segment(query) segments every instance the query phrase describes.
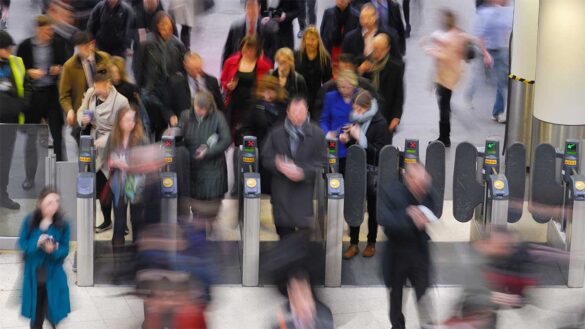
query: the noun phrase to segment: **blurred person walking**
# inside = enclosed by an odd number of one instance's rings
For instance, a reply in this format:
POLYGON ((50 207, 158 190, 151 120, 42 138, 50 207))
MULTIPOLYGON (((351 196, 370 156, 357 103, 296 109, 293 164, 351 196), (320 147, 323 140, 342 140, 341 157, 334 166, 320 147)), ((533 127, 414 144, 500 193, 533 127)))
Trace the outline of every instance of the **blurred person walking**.
MULTIPOLYGON (((223 113, 218 111, 212 96, 208 91, 200 91, 195 94, 193 101, 193 108, 182 112, 179 125, 183 131, 183 137, 185 146, 189 152, 189 160, 190 164, 189 179, 191 201, 189 205, 196 223, 203 228, 214 223, 220 208, 222 200, 228 189, 227 182, 227 171, 226 158, 224 153, 231 144, 231 137, 229 127, 223 113)), ((189 209, 179 211, 183 213, 189 213, 189 209)))
POLYGON ((23 58, 12 55, 12 49, 15 44, 11 36, 5 30, 0 30, 0 123, 6 124, 0 130, 0 150, 2 150, 2 161, 0 161, 0 207, 15 210, 20 209, 20 205, 11 199, 8 192, 8 187, 17 129, 16 124, 20 124, 24 123, 24 112, 28 104, 28 83, 25 77, 26 73, 23 58))
POLYGON ((89 130, 90 134, 94 139, 94 143, 97 155, 95 163, 96 177, 96 190, 99 196, 100 206, 104 219, 103 223, 96 227, 96 233, 100 233, 112 228, 111 211, 112 213, 112 204, 111 191, 108 184, 109 173, 108 163, 108 159, 105 151, 110 134, 114 126, 117 113, 123 109, 129 106, 128 100, 114 88, 109 74, 98 73, 94 78, 94 82, 93 87, 87 90, 81 105, 77 112, 77 118, 79 126, 85 131, 89 130))
POLYGON ((36 205, 36 209, 25 217, 20 230, 18 245, 24 256, 24 272, 22 291, 21 315, 31 320, 30 329, 42 329, 46 317, 53 328, 71 312, 67 277, 62 265, 69 252, 70 228, 69 223, 65 220, 60 207, 60 196, 56 190, 50 187, 45 187, 40 193, 36 205))
MULTIPOLYGON (((374 256, 376 251, 375 244, 377 239, 378 225, 376 218, 376 209, 378 177, 378 163, 379 153, 382 148, 387 145, 391 145, 392 139, 387 127, 387 122, 379 111, 377 103, 370 93, 364 90, 360 90, 355 96, 353 100, 353 108, 350 114, 350 120, 351 124, 345 127, 339 138, 340 142, 344 144, 348 147, 352 145, 358 145, 366 150, 367 162, 367 200, 368 228, 367 245, 363 253, 363 257, 370 257, 374 256)), ((351 259, 359 253, 359 234, 361 222, 357 223, 348 223, 350 227, 350 245, 343 255, 343 259, 351 259)))
POLYGON ((314 25, 306 28, 302 37, 299 48, 295 54, 295 70, 302 75, 305 81, 307 88, 307 98, 309 105, 309 111, 312 117, 313 117, 315 99, 322 85, 331 79, 332 75, 331 59, 323 44, 318 31, 314 25))
POLYGON ((492 69, 496 82, 497 87, 495 100, 492 111, 492 120, 502 123, 506 123, 505 112, 508 88, 509 60, 509 52, 510 40, 513 24, 513 7, 508 5, 506 0, 489 0, 486 4, 478 8, 476 18, 475 35, 481 40, 481 44, 486 48, 492 59, 492 69))
MULTIPOLYGON (((439 136, 437 140, 442 142, 446 147, 450 147, 451 143, 450 135, 451 129, 450 119, 451 113, 451 99, 453 91, 461 78, 463 71, 463 63, 467 56, 466 52, 470 44, 476 42, 473 37, 463 32, 457 25, 457 20, 455 15, 452 11, 446 10, 442 12, 442 30, 434 32, 427 38, 420 41, 425 47, 425 52, 434 58, 436 67, 435 74, 436 93, 440 112, 439 131, 439 136)), ((482 52, 484 55, 484 63, 487 65, 491 64, 491 57, 482 45, 482 52)))
POLYGON ((201 1, 181 0, 170 0, 168 10, 174 20, 176 24, 181 25, 180 38, 181 41, 184 45, 187 50, 190 50, 191 46, 191 32, 195 24, 196 15, 204 9, 198 7, 202 6, 201 1))
POLYGON ((306 99, 308 94, 307 87, 304 77, 295 70, 295 60, 293 51, 289 48, 280 48, 275 55, 275 62, 277 66, 277 70, 273 70, 272 75, 278 78, 280 84, 287 92, 289 98, 293 98, 299 96, 306 99))
POLYGON ((406 37, 405 28, 403 23, 400 9, 400 5, 394 0, 371 0, 372 4, 375 6, 377 11, 380 18, 380 24, 393 32, 391 33, 398 38, 398 43, 400 47, 400 52, 402 56, 405 56, 406 48, 406 37))
POLYGON ((390 41, 388 35, 384 34, 380 34, 374 37, 373 46, 373 50, 369 60, 365 61, 358 69, 358 72, 369 78, 376 89, 377 89, 380 100, 380 111, 388 123, 388 130, 392 135, 400 123, 403 112, 404 96, 404 74, 405 68, 403 62, 390 57, 390 41))
POLYGON ((76 122, 77 112, 81 105, 85 93, 89 87, 93 86, 95 75, 99 73, 107 73, 110 56, 106 53, 95 49, 95 41, 90 32, 78 32, 74 37, 74 43, 76 50, 75 55, 68 59, 63 66, 59 83, 59 100, 62 109, 66 115, 66 121, 68 125, 73 127, 71 134, 78 143, 81 130, 76 122))
POLYGON ((305 30, 308 25, 313 25, 315 25, 317 20, 316 17, 316 0, 297 0, 298 2, 299 12, 298 17, 299 31, 297 35, 298 38, 302 38, 305 30), (308 17, 308 24, 307 23, 307 15, 308 17))
POLYGON ((405 328, 405 319, 402 313, 403 295, 403 287, 408 278, 414 289, 419 310, 420 326, 426 325, 430 320, 430 307, 428 299, 422 300, 425 293, 430 284, 430 272, 431 262, 428 242, 430 238, 426 232, 426 225, 435 220, 440 200, 437 193, 431 185, 431 178, 422 164, 407 164, 402 183, 380 186, 377 207, 378 221, 383 228, 388 240, 387 247, 382 262, 385 284, 390 290, 390 321, 393 328, 398 329, 405 328))
MULTIPOLYGON (((23 59, 27 74, 32 86, 31 103, 25 112, 25 123, 32 124, 40 124, 43 120, 48 123, 53 141, 53 148, 57 161, 64 161, 62 128, 64 124, 63 112, 59 103, 59 96, 57 84, 63 65, 67 59, 65 42, 60 38, 55 38, 51 20, 46 16, 39 16, 35 19, 36 25, 36 35, 25 40, 18 47, 17 55, 23 59)), ((23 189, 28 190, 34 187, 38 161, 37 142, 38 132, 32 128, 28 133, 25 152, 25 166, 26 177, 22 184, 23 189)))
POLYGON ((275 40, 275 49, 286 48, 294 49, 294 35, 292 22, 297 18, 300 10, 298 0, 260 0, 261 14, 262 17, 261 22, 265 27, 271 30, 272 36, 275 40))
POLYGON ((321 22, 320 31, 324 47, 331 56, 331 61, 335 67, 338 58, 341 53, 341 48, 345 35, 359 26, 359 11, 354 11, 353 7, 350 4, 351 0, 336 0, 335 6, 327 9, 325 11, 321 22))
POLYGON ((308 106, 305 99, 296 97, 292 99, 289 104, 284 124, 276 126, 268 135, 261 152, 263 167, 270 172, 272 176, 271 200, 273 208, 273 215, 277 233, 282 239, 298 230, 307 232, 313 229, 313 198, 315 179, 317 173, 322 171, 326 164, 325 136, 319 128, 311 123, 308 114, 308 106))
POLYGON ((131 49, 132 39, 132 26, 134 23, 134 16, 132 8, 124 0, 103 0, 96 5, 92 11, 87 24, 87 30, 95 36, 97 48, 108 53, 113 56, 125 57, 128 49, 131 49))

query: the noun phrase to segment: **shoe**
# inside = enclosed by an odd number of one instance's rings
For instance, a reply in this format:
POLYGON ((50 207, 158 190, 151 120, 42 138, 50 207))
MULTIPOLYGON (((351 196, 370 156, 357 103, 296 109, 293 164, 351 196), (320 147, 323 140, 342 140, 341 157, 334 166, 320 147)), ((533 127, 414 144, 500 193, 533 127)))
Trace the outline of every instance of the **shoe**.
POLYGON ((27 179, 24 180, 26 181, 23 181, 22 185, 21 185, 24 190, 29 190, 33 188, 35 184, 33 183, 35 182, 27 179))
POLYGON ((374 256, 376 251, 374 243, 368 243, 366 248, 364 250, 362 255, 364 256, 362 257, 372 257, 374 256))
POLYGON ((95 233, 101 233, 105 231, 110 230, 112 227, 112 223, 105 223, 105 222, 99 225, 99 226, 95 228, 95 233))
POLYGON ((502 114, 498 115, 497 120, 497 122, 502 124, 506 123, 506 118, 503 112, 502 114))
POLYGON ((5 197, 0 200, 0 207, 7 208, 7 209, 16 210, 20 209, 20 204, 12 200, 8 197, 5 197))
POLYGON ((127 236, 129 234, 129 230, 126 228, 124 232, 124 236, 127 236))
POLYGON ((493 116, 492 114, 491 120, 496 121, 494 122, 498 122, 498 116, 493 116))
POLYGON ((347 259, 348 260, 359 254, 359 248, 357 244, 351 244, 348 248, 343 254, 343 259, 347 259))
POLYGON ((303 36, 304 29, 302 29, 298 32, 297 37, 297 38, 301 39, 303 36))

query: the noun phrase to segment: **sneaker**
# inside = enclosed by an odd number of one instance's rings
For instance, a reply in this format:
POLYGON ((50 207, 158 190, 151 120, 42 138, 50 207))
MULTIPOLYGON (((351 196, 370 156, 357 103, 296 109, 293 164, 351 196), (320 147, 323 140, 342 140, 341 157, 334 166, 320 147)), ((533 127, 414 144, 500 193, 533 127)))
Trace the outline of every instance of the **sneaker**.
POLYGON ((367 246, 364 251, 362 255, 367 258, 372 257, 374 256, 376 251, 374 243, 368 243, 367 246))
POLYGON ((20 209, 20 204, 14 201, 8 197, 3 197, 5 198, 0 199, 0 207, 7 208, 7 209, 16 210, 20 209))
POLYGON ((95 232, 97 233, 101 233, 105 231, 110 230, 112 227, 112 223, 105 223, 105 222, 96 227, 95 232))
POLYGON ((494 120, 492 121, 498 122, 498 116, 496 116, 492 115, 491 120, 494 120))
POLYGON ((497 121, 497 122, 502 124, 506 123, 506 117, 503 113, 499 115, 498 114, 497 121))
POLYGON ((34 181, 33 181, 26 179, 23 181, 22 185, 21 185, 24 190, 29 190, 33 188, 35 184, 34 181))
POLYGON ((445 147, 450 147, 451 145, 450 139, 448 140, 441 140, 440 138, 429 142, 429 144, 433 142, 439 142, 443 143, 445 147))
POLYGON ((303 33, 304 29, 302 29, 298 32, 297 37, 297 38, 301 39, 303 37, 303 33))
POLYGON ((358 254, 359 254, 359 248, 357 244, 351 244, 348 248, 343 254, 343 259, 349 260, 358 254))

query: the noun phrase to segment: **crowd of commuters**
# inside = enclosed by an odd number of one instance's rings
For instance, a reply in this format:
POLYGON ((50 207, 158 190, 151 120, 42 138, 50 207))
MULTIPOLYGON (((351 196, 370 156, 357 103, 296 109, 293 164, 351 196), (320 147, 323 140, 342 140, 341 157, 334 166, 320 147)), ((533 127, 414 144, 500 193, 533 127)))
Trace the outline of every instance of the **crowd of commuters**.
MULTIPOLYGON (((36 34, 19 44, 15 57, 12 53, 13 40, 9 34, 0 30, 0 123, 48 123, 57 160, 65 160, 63 127, 66 122, 77 142, 82 135, 94 136, 96 151, 96 188, 104 220, 96 229, 97 233, 113 229, 114 254, 122 252, 130 221, 133 242, 147 255, 159 246, 144 223, 156 223, 157 205, 151 200, 160 198, 154 173, 163 164, 155 162, 147 171, 143 160, 148 146, 178 128, 177 167, 179 186, 179 217, 195 227, 181 230, 187 246, 184 252, 192 257, 190 246, 200 243, 199 233, 214 223, 228 189, 227 149, 241 146, 245 135, 258 137, 262 191, 270 194, 276 231, 282 241, 289 238, 308 243, 313 226, 313 194, 316 177, 326 164, 325 138, 339 139, 339 171, 344 174, 346 149, 354 144, 367 150, 367 187, 368 237, 363 257, 374 257, 379 223, 388 237, 390 273, 384 274, 392 290, 390 319, 394 328, 404 328, 401 286, 407 278, 413 283, 419 300, 428 286, 429 261, 425 226, 431 219, 420 207, 434 212, 437 201, 428 176, 420 166, 409 166, 404 175, 404 184, 377 195, 378 154, 383 147, 392 143, 392 136, 401 123, 405 94, 404 87, 406 40, 410 35, 409 0, 400 5, 392 0, 336 0, 334 6, 325 10, 319 30, 316 26, 315 0, 245 0, 245 16, 231 25, 224 45, 220 80, 204 71, 204 58, 190 50, 198 47, 190 38, 196 14, 205 10, 210 1, 171 1, 166 11, 159 0, 98 0, 82 15, 72 16, 72 3, 54 0, 45 2, 42 15, 35 19, 36 34), (299 46, 295 49, 294 20, 299 22, 299 46)), ((438 140, 450 147, 450 100, 472 43, 478 45, 486 65, 494 64, 499 79, 493 117, 501 122, 504 103, 508 23, 505 17, 495 23, 487 17, 504 6, 504 1, 492 0, 477 10, 480 21, 476 38, 459 30, 454 13, 445 10, 442 29, 424 40, 425 50, 435 59, 440 134, 438 140)), ((24 274, 36 278, 24 293, 23 315, 32 318, 32 327, 38 327, 46 315, 54 325, 69 312, 69 299, 54 300, 50 293, 54 287, 66 291, 62 262, 68 251, 69 229, 59 212, 59 195, 49 189, 42 192, 36 211, 24 222, 20 245, 27 258, 24 274)), ((311 321, 330 328, 330 312, 315 299, 307 286, 312 279, 296 269, 280 283, 289 287, 287 315, 281 314, 280 323, 311 321), (310 307, 307 314, 297 312, 299 305, 310 307)), ((27 191, 35 186, 37 136, 31 132, 27 137, 26 177, 21 187, 27 191)), ((11 161, 3 161, 0 176, 0 206, 16 210, 21 206, 10 198, 7 189, 11 161)), ((342 255, 347 260, 359 254, 358 242, 361 222, 349 223, 350 246, 342 255)), ((7 159, 13 153, 16 130, 0 129, 0 143, 7 159)), ((192 287, 189 279, 166 277, 180 289, 192 287)))

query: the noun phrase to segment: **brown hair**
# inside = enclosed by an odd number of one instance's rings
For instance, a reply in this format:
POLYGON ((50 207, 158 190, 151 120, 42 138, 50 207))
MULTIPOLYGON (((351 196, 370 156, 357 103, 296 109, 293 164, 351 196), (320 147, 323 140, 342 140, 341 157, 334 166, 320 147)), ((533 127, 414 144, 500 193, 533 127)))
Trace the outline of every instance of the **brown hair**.
MULTIPOLYGON (((120 76, 120 80, 124 82, 129 83, 130 82, 125 68, 125 62, 124 58, 117 56, 112 56, 110 59, 109 63, 110 67, 114 66, 118 69, 120 76)), ((109 72, 109 67, 108 70, 109 72)), ((111 77, 111 72, 110 75, 111 77)))
POLYGON ((243 38, 240 44, 240 46, 239 50, 242 51, 244 47, 251 47, 256 49, 256 57, 259 58, 262 54, 262 48, 256 36, 250 36, 250 35, 243 38))
POLYGON ((256 94, 257 98, 262 98, 264 91, 268 90, 272 90, 276 92, 276 100, 282 102, 286 100, 287 96, 287 91, 279 84, 278 80, 275 76, 271 75, 264 75, 258 80, 256 90, 256 94))
POLYGON ((135 112, 135 126, 130 135, 128 147, 136 146, 143 139, 144 133, 139 111, 132 103, 130 106, 122 108, 117 114, 115 120, 114 125, 112 129, 110 143, 113 150, 121 146, 123 141, 123 133, 120 127, 120 123, 125 114, 129 112, 135 112))
MULTIPOLYGON (((27 238, 31 234, 34 229, 38 227, 40 223, 43 218, 42 213, 40 206, 42 202, 47 196, 51 194, 55 194, 59 195, 58 191, 52 186, 45 186, 40 192, 37 200, 37 204, 29 223, 29 227, 27 233, 27 238)), ((61 207, 59 208, 53 217, 53 225, 60 229, 64 228, 64 218, 61 207)))

